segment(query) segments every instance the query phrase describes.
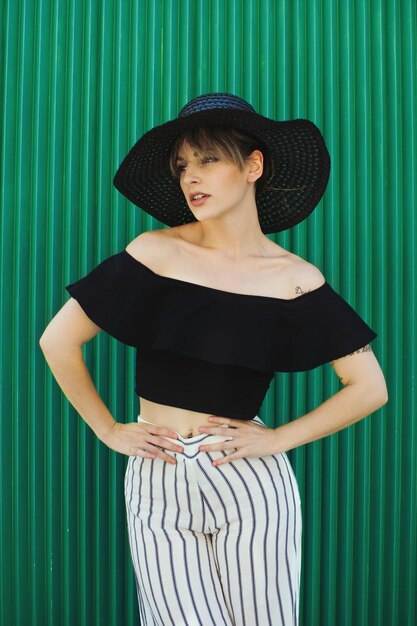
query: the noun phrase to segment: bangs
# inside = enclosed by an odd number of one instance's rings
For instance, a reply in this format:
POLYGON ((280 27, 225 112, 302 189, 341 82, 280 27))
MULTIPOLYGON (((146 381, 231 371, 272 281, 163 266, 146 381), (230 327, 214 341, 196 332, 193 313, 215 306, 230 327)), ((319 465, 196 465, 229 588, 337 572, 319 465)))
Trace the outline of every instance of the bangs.
POLYGON ((189 144, 192 150, 196 152, 199 157, 205 157, 212 156, 230 163, 234 163, 242 171, 247 160, 256 148, 262 152, 264 159, 262 176, 255 183, 255 190, 267 189, 269 180, 274 176, 274 165, 269 155, 268 149, 260 140, 249 134, 231 127, 199 127, 185 130, 176 140, 172 148, 169 160, 169 167, 171 174, 179 180, 180 176, 179 164, 181 157, 181 151, 185 143, 189 144))
POLYGON ((239 133, 233 129, 229 128, 226 129, 214 127, 206 128, 198 127, 200 128, 187 129, 176 141, 172 149, 169 163, 171 172, 175 177, 179 177, 178 162, 181 158, 181 150, 186 142, 200 157, 213 156, 235 164, 242 170, 244 163, 242 155, 236 143, 239 133))

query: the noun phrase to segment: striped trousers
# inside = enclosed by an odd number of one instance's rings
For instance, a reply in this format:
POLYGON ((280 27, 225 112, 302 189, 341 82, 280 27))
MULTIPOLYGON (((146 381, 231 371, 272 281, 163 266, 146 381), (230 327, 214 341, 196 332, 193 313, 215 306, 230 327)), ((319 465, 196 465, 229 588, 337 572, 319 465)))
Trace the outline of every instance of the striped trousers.
MULTIPOLYGON (((184 446, 184 453, 166 452, 177 457, 175 466, 159 458, 129 457, 125 477, 125 494, 129 540, 136 581, 141 626, 298 626, 302 520, 298 485, 287 455, 282 453, 255 458, 244 457, 213 468, 212 461, 228 454, 231 450, 198 452, 199 445, 229 440, 226 436, 203 433, 193 437, 174 440, 184 446)), ((257 415, 252 421, 266 426, 257 415)), ((138 422, 146 422, 138 415, 138 422)))

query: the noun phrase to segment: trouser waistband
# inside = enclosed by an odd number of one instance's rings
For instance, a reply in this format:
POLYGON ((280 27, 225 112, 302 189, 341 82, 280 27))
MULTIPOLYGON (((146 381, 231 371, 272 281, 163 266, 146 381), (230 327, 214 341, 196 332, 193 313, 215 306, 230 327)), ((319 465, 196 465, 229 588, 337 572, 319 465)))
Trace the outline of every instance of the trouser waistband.
MULTIPOLYGON (((191 437, 184 437, 178 432, 178 439, 172 438, 164 435, 160 435, 164 438, 172 442, 178 443, 180 441, 184 448, 184 453, 175 453, 170 450, 164 450, 169 454, 181 457, 193 457, 199 452, 199 448, 203 441, 206 443, 214 443, 222 441, 227 441, 232 439, 232 436, 204 433, 191 437)), ((254 422, 266 427, 266 425, 257 414, 252 420, 246 420, 249 422, 254 422)), ((138 415, 137 420, 139 422, 143 422, 157 425, 155 423, 145 419, 138 415)), ((225 425, 217 425, 223 427, 228 427, 225 425)), ((218 424, 213 423, 213 427, 218 424)))

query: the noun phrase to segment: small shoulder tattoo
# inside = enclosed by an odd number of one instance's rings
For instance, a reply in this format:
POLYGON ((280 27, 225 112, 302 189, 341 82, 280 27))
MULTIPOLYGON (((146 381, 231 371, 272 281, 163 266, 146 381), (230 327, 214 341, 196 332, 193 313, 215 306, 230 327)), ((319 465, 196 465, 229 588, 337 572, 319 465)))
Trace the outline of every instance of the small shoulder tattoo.
POLYGON ((308 291, 303 290, 300 286, 296 286, 295 289, 295 293, 298 295, 302 295, 306 293, 311 291, 311 289, 306 290, 308 291))

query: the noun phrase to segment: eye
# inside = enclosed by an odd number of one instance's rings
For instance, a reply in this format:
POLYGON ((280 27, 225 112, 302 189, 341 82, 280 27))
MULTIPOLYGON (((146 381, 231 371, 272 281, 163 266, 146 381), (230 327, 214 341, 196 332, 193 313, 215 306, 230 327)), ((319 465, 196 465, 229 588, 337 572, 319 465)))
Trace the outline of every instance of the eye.
POLYGON ((207 156, 209 157, 205 157, 202 159, 203 163, 208 162, 215 162, 219 159, 213 156, 207 156))

